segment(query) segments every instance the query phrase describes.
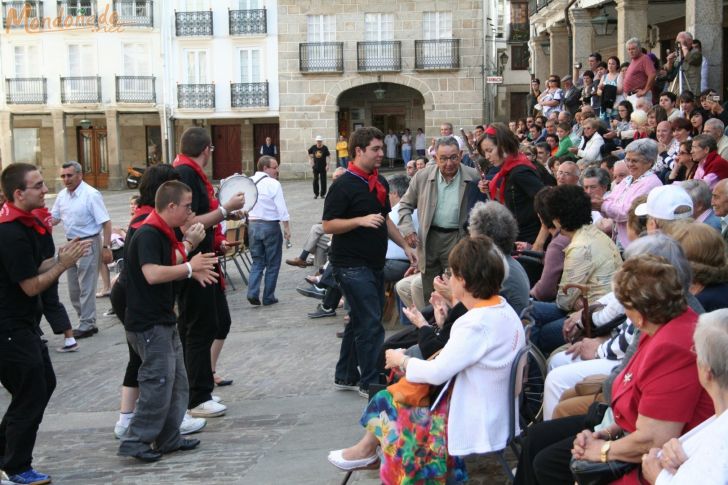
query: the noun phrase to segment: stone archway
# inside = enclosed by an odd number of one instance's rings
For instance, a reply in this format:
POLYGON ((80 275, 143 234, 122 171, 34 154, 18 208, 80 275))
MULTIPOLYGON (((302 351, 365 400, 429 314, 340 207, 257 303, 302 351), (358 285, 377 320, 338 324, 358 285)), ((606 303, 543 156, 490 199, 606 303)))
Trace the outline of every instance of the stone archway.
POLYGON ((329 89, 321 109, 326 112, 336 112, 338 109, 338 99, 343 92, 356 87, 368 84, 385 83, 391 83, 409 87, 418 92, 423 98, 423 110, 427 112, 434 110, 435 102, 433 93, 427 83, 414 77, 396 74, 397 75, 384 75, 376 77, 372 76, 367 77, 361 76, 342 80, 329 89))

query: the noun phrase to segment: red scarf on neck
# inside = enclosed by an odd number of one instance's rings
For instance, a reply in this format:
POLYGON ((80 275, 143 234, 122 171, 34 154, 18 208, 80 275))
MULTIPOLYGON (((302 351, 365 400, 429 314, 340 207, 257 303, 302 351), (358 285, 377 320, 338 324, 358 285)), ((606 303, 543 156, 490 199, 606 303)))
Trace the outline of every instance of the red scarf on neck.
POLYGON ((53 228, 52 220, 52 216, 49 210, 45 207, 38 208, 31 211, 31 215, 32 214, 42 222, 46 229, 49 234, 52 233, 52 226, 53 228))
POLYGON ((47 229, 40 220, 31 213, 20 209, 12 203, 7 201, 0 210, 0 223, 7 223, 17 221, 28 227, 33 228, 38 234, 42 235, 46 234, 47 229))
POLYGON ((177 264, 177 250, 181 253, 183 263, 187 261, 185 248, 183 243, 177 239, 173 229, 164 221, 158 213, 154 210, 148 215, 143 224, 144 225, 149 225, 157 229, 164 234, 169 241, 171 249, 171 265, 177 264))
POLYGON ((130 227, 136 230, 143 224, 147 216, 153 212, 154 208, 152 206, 144 205, 142 206, 138 206, 135 210, 131 220, 130 227))
POLYGON ((370 193, 376 189, 376 198, 383 207, 385 205, 386 189, 379 179, 378 174, 378 170, 375 168, 372 173, 368 174, 352 163, 350 163, 348 169, 352 173, 362 178, 368 183, 370 193))
POLYGON ((535 167, 532 163, 524 154, 519 153, 514 155, 509 155, 506 159, 498 172, 489 184, 491 199, 505 204, 505 179, 510 172, 515 168, 519 166, 525 166, 535 170, 535 167))
POLYGON ((173 167, 186 166, 192 168, 205 185, 208 196, 210 211, 216 210, 219 206, 219 202, 215 196, 214 188, 200 166, 194 160, 183 154, 178 154, 173 163, 173 167))

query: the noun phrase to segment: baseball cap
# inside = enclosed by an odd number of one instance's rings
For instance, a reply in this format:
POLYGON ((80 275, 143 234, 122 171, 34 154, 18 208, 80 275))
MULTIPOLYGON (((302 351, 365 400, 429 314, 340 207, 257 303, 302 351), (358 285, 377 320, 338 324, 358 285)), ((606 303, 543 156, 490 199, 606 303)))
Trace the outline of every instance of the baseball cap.
POLYGON ((315 137, 315 141, 323 141, 323 137, 319 135, 315 137))
POLYGON ((656 219, 667 220, 678 220, 692 217, 693 203, 691 197, 682 187, 673 184, 657 187, 651 190, 648 195, 647 201, 637 206, 635 210, 635 215, 640 216, 649 216, 656 219), (687 208, 691 209, 688 211, 679 211, 680 208, 687 208))

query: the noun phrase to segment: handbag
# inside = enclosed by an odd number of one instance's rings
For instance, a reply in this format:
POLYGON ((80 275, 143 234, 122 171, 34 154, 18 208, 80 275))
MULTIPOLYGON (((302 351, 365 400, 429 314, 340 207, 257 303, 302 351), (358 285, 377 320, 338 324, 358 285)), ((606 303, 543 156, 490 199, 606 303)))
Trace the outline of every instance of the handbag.
POLYGON ((572 458, 570 462, 570 469, 575 480, 580 485, 606 485, 622 477, 637 467, 638 463, 631 463, 615 460, 610 460, 604 463, 585 460, 581 460, 572 458))
MULTIPOLYGON (((432 400, 432 395, 439 391, 442 386, 434 386, 424 383, 413 383, 407 380, 404 375, 395 383, 387 386, 387 390, 391 393, 393 398, 396 402, 410 406, 420 407, 429 406, 432 400)), ((438 351, 426 360, 433 360, 441 351, 438 351)))

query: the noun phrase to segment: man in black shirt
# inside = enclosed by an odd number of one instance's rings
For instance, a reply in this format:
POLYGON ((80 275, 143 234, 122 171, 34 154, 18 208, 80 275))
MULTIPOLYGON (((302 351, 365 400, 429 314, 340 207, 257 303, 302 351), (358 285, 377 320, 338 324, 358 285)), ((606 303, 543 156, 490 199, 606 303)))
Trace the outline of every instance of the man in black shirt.
POLYGON ((57 281, 61 274, 78 261, 90 248, 90 241, 74 240, 59 250, 58 256, 43 260, 41 238, 48 230, 30 211, 44 206, 44 197, 48 190, 41 174, 34 165, 17 163, 7 166, 0 177, 2 188, 8 200, 0 212, 0 312, 0 383, 12 394, 11 402, 0 424, 0 469, 5 471, 12 483, 50 483, 50 476, 35 471, 32 467, 32 454, 39 425, 56 383, 55 376, 46 345, 42 342, 36 318, 40 310, 39 295, 57 281))
MULTIPOLYGON (((174 280, 193 279, 203 286, 216 283, 217 275, 213 270, 217 260, 214 253, 197 253, 188 262, 186 258, 187 248, 176 237, 174 229, 183 226, 192 215, 192 192, 183 182, 169 181, 161 185, 155 197, 155 209, 131 238, 126 255, 127 287, 127 303, 124 324, 128 341, 141 359, 138 377, 140 393, 135 412, 127 431, 121 438, 119 455, 132 457, 149 462, 159 460, 164 453, 195 448, 200 440, 181 439, 179 429, 187 407, 189 391, 181 344, 176 326, 174 280)), ((184 238, 195 248, 205 237, 204 227, 197 222, 189 228, 184 238)))
POLYGON ((316 143, 308 149, 309 163, 313 170, 313 183, 314 199, 318 198, 319 194, 320 194, 322 198, 325 198, 327 190, 327 159, 330 155, 328 147, 323 144, 323 138, 320 136, 316 136, 316 143))
POLYGON ((332 235, 330 258, 335 277, 350 306, 350 322, 345 329, 335 373, 335 388, 342 390, 358 390, 362 396, 367 397, 370 383, 375 382, 377 359, 382 347, 384 334, 381 319, 384 301, 383 288, 383 267, 385 263, 388 237, 404 249, 411 262, 416 262, 416 254, 405 242, 397 227, 387 215, 391 209, 388 197, 389 188, 385 179, 377 173, 384 155, 382 132, 374 127, 358 128, 351 136, 349 142, 349 152, 352 159, 346 172, 333 183, 329 195, 325 200, 322 221, 324 232, 332 235))
MULTIPOLYGON (((179 331, 183 346, 189 385, 189 404, 190 416, 207 418, 223 416, 227 407, 212 400, 212 392, 214 385, 210 350, 217 333, 219 321, 216 284, 203 286, 193 280, 182 286, 179 296, 179 331)), ((192 210, 195 214, 191 222, 201 222, 206 230, 205 238, 197 249, 202 253, 212 252, 214 242, 213 233, 217 224, 228 218, 241 218, 234 213, 244 206, 244 194, 240 193, 233 197, 222 206, 215 197, 214 190, 203 169, 209 161, 214 148, 209 135, 203 128, 193 127, 186 130, 181 137, 181 152, 173 164, 180 176, 180 180, 192 190, 192 210)))

